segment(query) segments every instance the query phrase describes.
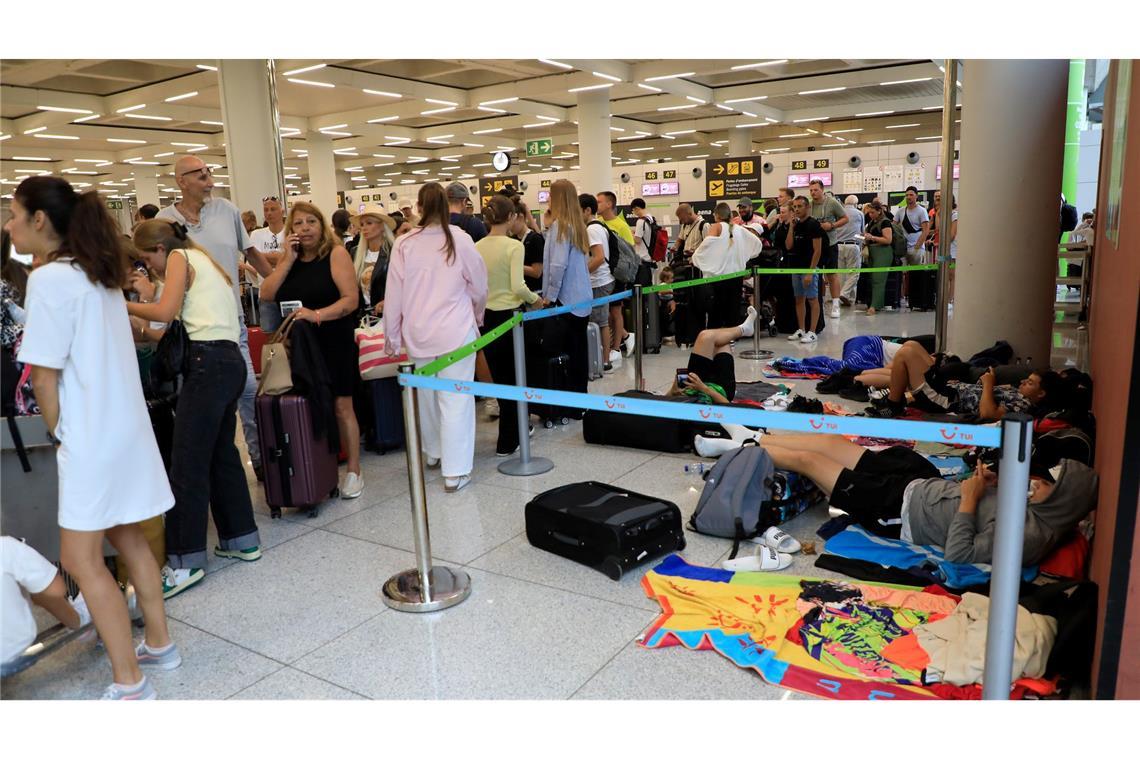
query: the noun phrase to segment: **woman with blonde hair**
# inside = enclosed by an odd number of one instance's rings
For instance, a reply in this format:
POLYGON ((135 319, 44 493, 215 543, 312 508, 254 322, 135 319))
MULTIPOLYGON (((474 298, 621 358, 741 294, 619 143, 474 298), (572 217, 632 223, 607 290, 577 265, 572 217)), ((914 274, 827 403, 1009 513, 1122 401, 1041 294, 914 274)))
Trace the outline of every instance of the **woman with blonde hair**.
POLYGON ((353 396, 359 377, 357 348, 354 339, 355 317, 359 304, 359 287, 352 258, 317 206, 307 202, 296 202, 290 209, 285 226, 286 237, 280 261, 261 286, 262 298, 276 302, 299 301, 302 305, 293 318, 315 323, 320 336, 319 343, 331 380, 342 450, 347 454, 346 473, 340 488, 342 498, 351 499, 361 496, 364 485, 360 467, 360 430, 353 406, 353 396))
POLYGON ((392 247, 395 241, 393 233, 396 228, 396 222, 378 203, 363 204, 359 213, 353 216, 351 222, 361 231, 361 237, 352 254, 356 276, 363 292, 368 295, 368 305, 377 315, 381 314, 384 297, 386 276, 392 247))
MULTIPOLYGON (((212 511, 221 544, 214 551, 215 555, 253 561, 261 557, 259 536, 244 470, 234 442, 237 406, 245 385, 246 365, 238 347, 240 321, 229 275, 188 235, 185 227, 177 222, 155 219, 142 222, 133 230, 132 241, 147 266, 165 280, 160 299, 155 303, 127 303, 128 314, 145 320, 169 323, 179 318, 190 340, 187 372, 178 399, 172 443, 170 481, 176 504, 166 517, 167 566, 163 571, 164 596, 168 599, 203 580, 207 561, 207 512, 212 511)), ((140 291, 142 285, 135 279, 131 286, 140 291)))
MULTIPOLYGON (((384 313, 385 352, 392 357, 405 350, 418 368, 471 342, 477 338, 487 300, 487 269, 469 234, 451 224, 448 200, 441 184, 432 181, 420 188, 417 204, 420 214, 417 228, 396 240, 389 266, 384 313)), ((429 467, 441 466, 445 492, 456 492, 469 484, 473 465, 475 426, 475 401, 472 395, 422 389, 417 393, 423 451, 429 467)), ((470 382, 474 377, 476 358, 473 354, 438 371, 437 378, 470 382)))
MULTIPOLYGON (((550 207, 551 222, 546 236, 543 260, 543 298, 546 303, 558 306, 576 304, 585 304, 572 309, 569 313, 550 318, 562 321, 565 328, 566 342, 564 348, 569 358, 569 390, 586 393, 588 381, 587 326, 591 309, 588 303, 592 298, 588 261, 590 246, 588 234, 576 189, 569 180, 557 180, 551 184, 550 207)), ((581 411, 568 410, 571 416, 580 416, 581 411)))

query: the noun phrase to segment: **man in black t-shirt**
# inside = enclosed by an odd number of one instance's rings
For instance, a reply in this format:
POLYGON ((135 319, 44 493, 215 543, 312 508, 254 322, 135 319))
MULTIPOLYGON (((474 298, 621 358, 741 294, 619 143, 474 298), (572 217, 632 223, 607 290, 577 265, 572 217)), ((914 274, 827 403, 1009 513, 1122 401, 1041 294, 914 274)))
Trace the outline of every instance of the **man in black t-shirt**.
MULTIPOLYGON (((805 196, 797 196, 792 203, 792 218, 784 241, 785 249, 790 252, 785 260, 785 268, 816 268, 820 262, 825 234, 819 222, 809 215, 810 203, 805 196)), ((805 329, 808 324, 813 328, 818 324, 820 306, 819 299, 819 276, 812 274, 792 274, 792 281, 796 312, 799 329, 787 338, 791 341, 798 341, 803 344, 812 344, 818 339, 813 329, 805 329), (805 322, 805 316, 810 316, 810 322, 805 322)))
POLYGON ((450 212, 450 224, 455 225, 469 234, 475 243, 487 235, 486 229, 482 221, 472 215, 464 214, 464 207, 470 200, 470 194, 468 188, 461 182, 456 181, 449 184, 446 189, 450 212))

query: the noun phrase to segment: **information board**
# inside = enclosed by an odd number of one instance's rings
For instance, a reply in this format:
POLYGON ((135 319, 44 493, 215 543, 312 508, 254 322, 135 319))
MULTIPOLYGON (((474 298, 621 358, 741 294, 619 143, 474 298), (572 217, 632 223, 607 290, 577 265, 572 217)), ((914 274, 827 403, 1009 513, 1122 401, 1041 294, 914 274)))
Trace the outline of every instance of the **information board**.
POLYGON ((706 160, 705 174, 707 195, 709 199, 730 199, 743 197, 762 198, 761 183, 761 163, 752 157, 727 158, 706 160))
POLYGON ((480 180, 480 209, 487 205, 492 195, 498 192, 508 185, 517 190, 518 184, 518 175, 511 175, 512 176, 485 177, 480 180))

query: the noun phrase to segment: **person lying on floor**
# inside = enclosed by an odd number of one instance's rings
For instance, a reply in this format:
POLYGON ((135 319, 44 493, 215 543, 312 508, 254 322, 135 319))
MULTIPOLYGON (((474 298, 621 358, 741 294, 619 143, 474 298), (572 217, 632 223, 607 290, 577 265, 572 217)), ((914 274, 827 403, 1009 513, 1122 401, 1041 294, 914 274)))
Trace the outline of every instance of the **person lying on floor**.
POLYGON ((905 391, 911 390, 916 408, 937 414, 952 413, 975 416, 982 421, 999 421, 1008 412, 1025 412, 1036 417, 1063 408, 1066 383, 1059 374, 1051 370, 1034 371, 1015 388, 1011 386, 997 386, 992 367, 977 384, 949 380, 940 372, 936 359, 918 343, 911 341, 902 345, 896 354, 889 371, 888 396, 867 409, 869 416, 896 418, 904 415, 906 408, 905 391))
MULTIPOLYGON (((828 497, 830 505, 847 513, 869 532, 918 544, 942 547, 947 561, 958 563, 988 563, 992 561, 997 500, 997 475, 981 464, 972 477, 960 482, 942 479, 938 469, 919 453, 904 447, 892 447, 876 453, 849 441, 841 435, 810 434, 754 435, 771 457, 774 465, 811 478, 828 497)), ((1028 495, 1022 561, 1025 566, 1038 564, 1073 527, 1095 507, 1098 477, 1091 468, 1067 458, 1057 468, 1032 475, 1028 495)))
MULTIPOLYGON (((844 342, 841 359, 820 355, 796 359, 784 357, 772 363, 777 369, 798 372, 826 374, 833 378, 833 382, 840 379, 833 377, 842 373, 847 375, 848 381, 859 373, 882 372, 884 368, 889 368, 901 345, 887 340, 878 335, 859 335, 848 339, 844 342)), ((820 385, 827 387, 829 381, 823 380, 820 385)))
POLYGON ((757 313, 753 306, 749 306, 746 319, 740 326, 702 330, 696 338, 689 358, 687 380, 681 388, 675 379, 666 396, 686 395, 695 397, 703 403, 730 404, 735 396, 736 386, 734 361, 730 346, 733 341, 753 335, 757 313))

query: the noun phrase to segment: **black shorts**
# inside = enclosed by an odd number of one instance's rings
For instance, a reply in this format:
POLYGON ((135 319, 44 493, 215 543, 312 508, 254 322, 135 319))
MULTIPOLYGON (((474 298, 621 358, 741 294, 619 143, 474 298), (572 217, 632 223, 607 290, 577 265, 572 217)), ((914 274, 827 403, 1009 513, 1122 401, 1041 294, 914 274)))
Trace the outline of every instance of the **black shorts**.
POLYGON ((824 242, 821 247, 821 256, 819 264, 819 268, 838 268, 838 245, 824 242))
POLYGON ((897 538, 900 531, 900 518, 905 488, 914 480, 942 477, 940 471, 922 455, 908 448, 895 446, 879 452, 865 451, 854 469, 844 469, 837 479, 829 504, 845 511, 867 529, 877 534, 897 538))
POLYGON ((689 356, 688 369, 696 374, 704 383, 715 383, 723 388, 726 398, 730 401, 734 400, 736 386, 734 360, 731 354, 725 353, 716 353, 712 359, 693 353, 689 356))
POLYGON ((919 388, 913 391, 915 407, 927 412, 938 414, 942 414, 955 411, 958 399, 958 392, 948 384, 943 368, 936 362, 924 374, 924 384, 919 388))

